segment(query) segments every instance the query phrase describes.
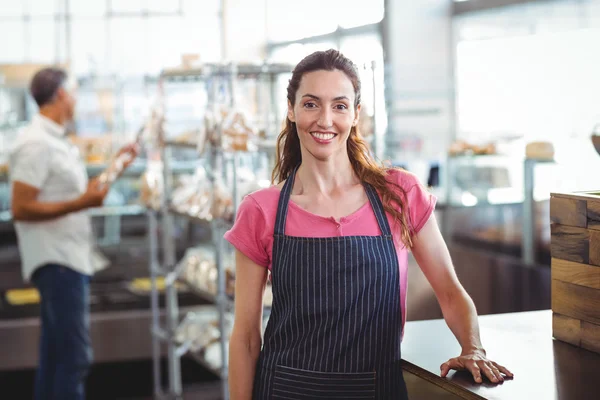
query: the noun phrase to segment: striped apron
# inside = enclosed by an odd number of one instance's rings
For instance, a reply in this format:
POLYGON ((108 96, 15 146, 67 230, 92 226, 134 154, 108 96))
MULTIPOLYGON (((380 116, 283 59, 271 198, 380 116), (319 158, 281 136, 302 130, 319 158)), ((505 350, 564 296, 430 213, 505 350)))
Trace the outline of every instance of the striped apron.
POLYGON ((273 307, 265 333, 264 342, 257 364, 253 390, 253 399, 408 399, 400 364, 402 324, 400 301, 399 266, 391 231, 380 199, 373 187, 366 184, 365 189, 381 230, 382 236, 355 236, 316 238, 285 236, 285 226, 289 200, 297 168, 287 180, 280 194, 274 233, 272 277, 273 307))

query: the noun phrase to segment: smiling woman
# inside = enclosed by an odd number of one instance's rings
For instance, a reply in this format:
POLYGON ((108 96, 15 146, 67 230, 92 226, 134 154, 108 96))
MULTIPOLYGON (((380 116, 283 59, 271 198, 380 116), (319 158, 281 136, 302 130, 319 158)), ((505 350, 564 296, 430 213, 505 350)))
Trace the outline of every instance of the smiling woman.
POLYGON ((229 384, 232 400, 284 398, 289 399, 326 399, 337 398, 406 400, 407 394, 400 363, 402 334, 406 315, 407 257, 410 248, 434 290, 448 324, 462 346, 463 354, 442 364, 442 377, 451 369, 468 369, 479 383, 484 375, 492 382, 501 382, 510 372, 487 358, 479 339, 476 311, 471 300, 459 283, 433 214, 436 200, 411 173, 379 165, 372 157, 357 128, 361 101, 361 87, 356 66, 335 49, 309 55, 295 67, 287 89, 288 110, 285 127, 278 138, 277 163, 273 172, 273 186, 250 194, 240 204, 235 225, 224 237, 236 248, 235 322, 230 341, 229 384), (273 293, 272 311, 262 342, 262 299, 270 270, 273 293))
MULTIPOLYGON (((324 163, 337 170, 353 171, 356 175, 354 184, 364 182, 370 184, 381 195, 385 211, 393 216, 400 233, 402 241, 409 246, 411 242, 410 227, 406 218, 404 199, 406 195, 404 188, 389 178, 389 171, 374 160, 370 154, 368 147, 357 128, 361 102, 361 84, 356 65, 336 50, 316 51, 303 59, 295 68, 287 90, 288 110, 285 127, 278 139, 276 162, 272 178, 275 184, 283 181, 304 161, 305 165, 314 161, 321 161, 321 169, 324 163)), ((366 202, 366 194, 362 194, 362 202, 366 202)), ((348 201, 347 192, 343 197, 348 201)))

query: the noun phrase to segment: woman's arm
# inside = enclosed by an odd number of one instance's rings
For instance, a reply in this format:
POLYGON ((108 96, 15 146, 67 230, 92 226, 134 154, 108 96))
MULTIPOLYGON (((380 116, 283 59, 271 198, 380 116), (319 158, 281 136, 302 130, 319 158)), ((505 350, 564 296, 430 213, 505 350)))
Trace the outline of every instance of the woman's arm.
POLYGON ((263 297, 268 275, 267 268, 260 266, 239 251, 236 251, 235 317, 234 324, 229 346, 229 385, 231 400, 251 400, 256 364, 262 346, 262 323, 263 297))
POLYGON ((476 308, 472 300, 460 283, 456 275, 448 249, 440 232, 434 214, 414 238, 412 251, 416 260, 432 287, 440 305, 445 320, 461 346, 462 351, 460 356, 452 359, 441 365, 441 374, 444 378, 451 369, 466 369, 470 371, 477 382, 482 382, 481 372, 492 382, 499 382, 504 379, 502 373, 512 378, 512 373, 502 366, 488 359, 480 339, 479 328, 476 308))

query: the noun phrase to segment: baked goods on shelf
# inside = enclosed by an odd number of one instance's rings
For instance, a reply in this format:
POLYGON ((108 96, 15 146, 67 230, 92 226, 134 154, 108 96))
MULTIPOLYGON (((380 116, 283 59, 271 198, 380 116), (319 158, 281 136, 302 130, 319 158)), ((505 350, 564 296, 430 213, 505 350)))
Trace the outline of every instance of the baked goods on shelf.
MULTIPOLYGON (((217 293, 217 267, 215 262, 214 253, 207 249, 199 248, 188 248, 178 267, 180 279, 193 289, 215 296, 217 293)), ((224 261, 225 285, 225 289, 226 295, 233 299, 235 292, 235 270, 233 257, 225 257, 224 261)), ((263 303, 265 307, 271 307, 273 296, 270 283, 268 284, 263 299, 263 303)))
POLYGON ((181 176, 177 185, 172 194, 171 207, 175 212, 206 221, 211 221, 214 219, 222 219, 226 221, 232 221, 233 217, 233 201, 232 194, 220 180, 217 180, 212 187, 203 168, 199 167, 193 176, 181 176))
POLYGON ((140 195, 140 202, 150 209, 157 210, 159 209, 162 203, 164 191, 164 186, 163 167, 161 162, 157 161, 149 161, 146 170, 141 176, 140 195))
MULTIPOLYGON (((218 317, 201 313, 189 312, 180 324, 176 331, 175 340, 180 344, 187 344, 190 351, 197 357, 202 359, 204 363, 216 371, 220 369, 223 364, 221 357, 221 340, 218 317)), ((224 314, 225 320, 224 333, 226 358, 233 325, 233 314, 229 313, 224 314)), ((267 324, 263 322, 262 326, 263 332, 267 324)))
POLYGON ((492 155, 497 153, 496 147, 494 143, 489 143, 480 145, 469 143, 463 140, 458 140, 450 145, 449 151, 449 155, 453 156, 466 155, 492 155))
POLYGON ((552 143, 540 141, 535 142, 531 142, 526 145, 526 158, 530 159, 541 160, 554 160, 554 147, 552 143))
MULTIPOLYGON (((216 296, 217 292, 217 267, 214 259, 214 255, 210 252, 202 249, 194 248, 189 248, 179 266, 181 273, 180 278, 187 284, 194 289, 216 296)), ((233 297, 235 288, 235 277, 232 264, 224 267, 225 274, 226 292, 228 296, 233 297)))
POLYGON ((199 153, 203 153, 206 146, 207 136, 207 130, 204 124, 196 129, 187 130, 173 137, 173 138, 168 141, 177 145, 182 145, 188 147, 195 147, 199 153))
POLYGON ((82 159, 88 164, 105 164, 112 154, 113 142, 113 134, 108 134, 103 136, 91 137, 70 136, 69 139, 79 150, 82 159))
POLYGON ((234 109, 228 112, 223 121, 222 130, 223 135, 222 142, 222 149, 234 151, 251 151, 256 150, 254 143, 257 136, 257 133, 254 127, 252 127, 246 114, 240 110, 234 109))
MULTIPOLYGON (((179 344, 187 343, 190 350, 198 355, 203 356, 207 348, 216 343, 218 344, 220 339, 220 333, 217 317, 199 313, 189 312, 179 325, 175 333, 175 339, 179 344)), ((231 331, 233 324, 233 316, 230 314, 225 314, 226 319, 225 330, 225 335, 228 340, 231 335, 231 331)), ((209 364, 216 366, 220 365, 219 360, 211 360, 217 362, 209 364)))

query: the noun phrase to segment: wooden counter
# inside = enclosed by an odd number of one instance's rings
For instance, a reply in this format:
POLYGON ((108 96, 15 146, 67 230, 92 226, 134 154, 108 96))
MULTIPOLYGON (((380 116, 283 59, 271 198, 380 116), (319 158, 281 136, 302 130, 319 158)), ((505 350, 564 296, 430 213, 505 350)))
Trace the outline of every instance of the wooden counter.
POLYGON ((545 400, 584 400, 600 398, 600 355, 552 338, 552 312, 548 310, 540 311, 480 316, 481 337, 488 355, 491 359, 508 368, 515 376, 513 380, 507 380, 501 384, 492 384, 487 380, 482 384, 476 384, 469 373, 451 371, 446 379, 440 377, 440 365, 447 360, 460 354, 460 347, 444 320, 415 321, 406 323, 402 352, 405 370, 464 399, 518 400, 522 399, 545 400))

